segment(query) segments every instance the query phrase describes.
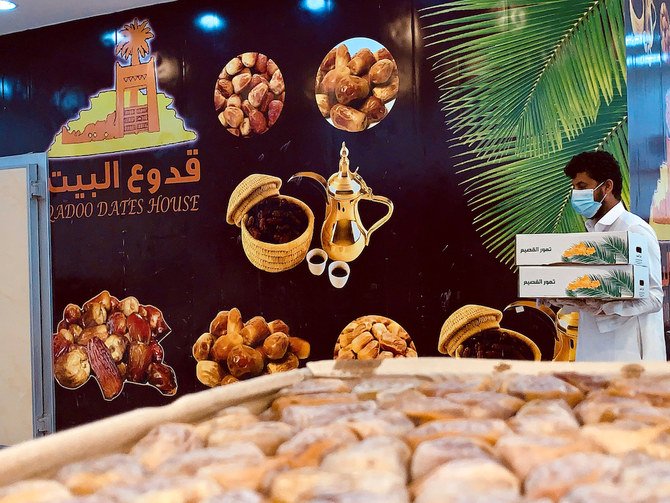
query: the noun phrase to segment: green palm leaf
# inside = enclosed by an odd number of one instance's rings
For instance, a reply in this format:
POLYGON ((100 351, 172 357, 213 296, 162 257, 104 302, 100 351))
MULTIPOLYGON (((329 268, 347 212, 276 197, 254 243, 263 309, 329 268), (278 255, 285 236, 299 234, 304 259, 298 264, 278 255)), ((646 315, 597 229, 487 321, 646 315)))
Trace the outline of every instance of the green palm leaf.
POLYGON ((632 275, 624 271, 612 271, 609 280, 613 284, 619 289, 622 295, 627 295, 632 296, 634 293, 634 281, 632 275))
POLYGON ((621 261, 628 261, 628 246, 626 240, 616 237, 608 237, 603 241, 603 246, 613 254, 621 261))
MULTIPOLYGON (((474 222, 486 246, 503 262, 512 265, 514 258, 514 236, 519 233, 576 232, 585 231, 583 219, 576 215, 569 202, 570 192, 570 183, 563 173, 563 168, 572 156, 584 150, 602 148, 604 139, 612 136, 612 130, 621 128, 620 119, 626 108, 625 98, 617 97, 611 106, 604 109, 598 122, 590 126, 575 140, 564 145, 563 149, 550 157, 518 157, 512 153, 500 159, 497 164, 473 161, 465 171, 471 176, 464 182, 465 193, 475 215, 474 222)), ((627 164, 623 171, 627 173, 627 164)))
POLYGON ((426 43, 431 51, 447 124, 456 136, 456 143, 466 147, 468 152, 459 166, 465 179, 462 183, 485 246, 504 263, 513 264, 515 233, 528 233, 584 231, 583 221, 569 205, 569 181, 561 170, 573 155, 585 150, 604 149, 613 153, 624 169, 624 198, 628 195, 627 135, 623 17, 620 0, 538 0, 533 2, 509 1, 503 4, 509 8, 501 9, 499 0, 454 0, 450 2, 421 10, 426 43))

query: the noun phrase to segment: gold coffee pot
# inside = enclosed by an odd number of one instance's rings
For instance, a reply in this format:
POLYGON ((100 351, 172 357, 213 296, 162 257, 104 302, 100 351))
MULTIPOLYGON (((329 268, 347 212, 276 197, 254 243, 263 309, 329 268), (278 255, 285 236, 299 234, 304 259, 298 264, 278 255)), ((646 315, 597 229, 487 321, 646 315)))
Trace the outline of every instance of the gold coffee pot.
POLYGON ((349 262, 357 258, 363 250, 365 246, 369 244, 372 233, 381 227, 391 216, 393 212, 393 202, 386 197, 373 195, 372 190, 357 172, 358 168, 352 172, 349 168, 348 150, 343 141, 340 155, 339 170, 327 179, 315 172, 300 172, 293 175, 288 181, 302 177, 310 178, 318 182, 323 188, 327 198, 325 219, 321 231, 321 245, 331 259, 349 262), (361 199, 384 204, 388 207, 388 213, 367 229, 363 226, 357 205, 361 199))

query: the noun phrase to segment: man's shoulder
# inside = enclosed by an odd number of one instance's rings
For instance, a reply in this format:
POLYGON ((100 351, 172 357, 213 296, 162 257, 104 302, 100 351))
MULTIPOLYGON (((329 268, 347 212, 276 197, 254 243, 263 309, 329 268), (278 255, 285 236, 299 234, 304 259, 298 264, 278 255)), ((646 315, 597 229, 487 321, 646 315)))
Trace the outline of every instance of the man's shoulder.
POLYGON ((652 229, 650 225, 643 219, 637 215, 625 209, 620 216, 619 219, 626 223, 628 225, 632 226, 634 225, 652 229))
POLYGON ((641 231, 649 233, 656 238, 656 234, 653 228, 643 219, 637 215, 625 209, 619 219, 621 222, 625 224, 626 229, 620 229, 622 230, 641 231))

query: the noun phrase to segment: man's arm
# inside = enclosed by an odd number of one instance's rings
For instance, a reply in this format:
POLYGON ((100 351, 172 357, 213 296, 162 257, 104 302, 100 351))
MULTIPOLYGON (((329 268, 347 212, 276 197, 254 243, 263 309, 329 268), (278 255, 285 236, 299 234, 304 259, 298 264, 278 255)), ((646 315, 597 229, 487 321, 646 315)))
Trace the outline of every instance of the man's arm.
POLYGON ((616 330, 625 324, 630 318, 644 314, 656 312, 662 309, 663 303, 663 292, 661 282, 661 263, 660 248, 655 235, 646 228, 639 226, 633 226, 628 230, 642 235, 646 237, 648 245, 649 269, 649 297, 642 299, 637 299, 605 302, 601 304, 600 309, 591 302, 591 306, 596 308, 596 321, 600 333, 616 330))

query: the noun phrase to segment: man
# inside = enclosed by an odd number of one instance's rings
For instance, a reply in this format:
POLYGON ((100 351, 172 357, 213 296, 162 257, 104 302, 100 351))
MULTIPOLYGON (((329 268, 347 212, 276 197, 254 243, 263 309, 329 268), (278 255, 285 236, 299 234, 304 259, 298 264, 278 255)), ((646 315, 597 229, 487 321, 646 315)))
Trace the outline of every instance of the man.
POLYGON ((654 230, 642 219, 626 210, 621 201, 622 179, 619 165, 612 155, 603 151, 593 151, 575 155, 563 170, 572 181, 571 201, 575 210, 586 219, 585 224, 588 232, 629 231, 646 236, 649 252, 649 298, 612 301, 590 299, 558 300, 559 304, 578 309, 580 313, 576 360, 581 361, 609 361, 666 360, 663 316, 662 312, 663 292, 661 285, 661 268, 660 249, 654 230))

